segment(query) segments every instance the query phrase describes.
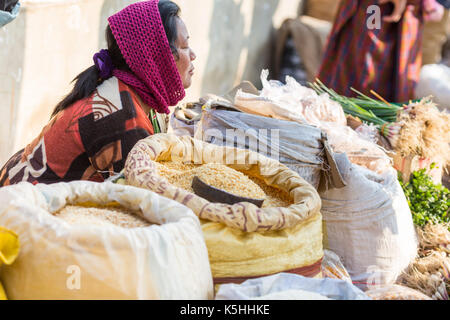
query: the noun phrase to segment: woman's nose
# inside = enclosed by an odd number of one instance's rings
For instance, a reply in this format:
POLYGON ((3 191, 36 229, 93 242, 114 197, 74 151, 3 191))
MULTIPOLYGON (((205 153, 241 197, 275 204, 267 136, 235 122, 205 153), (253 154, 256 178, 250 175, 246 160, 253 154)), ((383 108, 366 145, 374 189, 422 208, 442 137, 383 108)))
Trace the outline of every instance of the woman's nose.
POLYGON ((191 61, 192 61, 196 59, 196 54, 195 53, 191 48, 191 54, 190 55, 191 61))

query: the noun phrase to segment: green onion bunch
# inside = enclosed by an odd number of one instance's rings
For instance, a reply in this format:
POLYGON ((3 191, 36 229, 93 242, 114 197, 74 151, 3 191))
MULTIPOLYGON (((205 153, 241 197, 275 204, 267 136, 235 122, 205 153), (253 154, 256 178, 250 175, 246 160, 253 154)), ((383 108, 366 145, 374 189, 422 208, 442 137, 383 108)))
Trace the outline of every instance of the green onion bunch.
POLYGON ((386 101, 373 99, 365 95, 353 88, 350 89, 359 95, 355 98, 350 98, 338 94, 333 90, 327 87, 317 78, 315 83, 310 83, 311 88, 315 90, 319 94, 327 93, 331 99, 337 102, 342 106, 345 113, 359 118, 363 121, 371 123, 379 127, 392 122, 396 122, 398 111, 402 109, 402 105, 400 104, 390 103, 386 101))

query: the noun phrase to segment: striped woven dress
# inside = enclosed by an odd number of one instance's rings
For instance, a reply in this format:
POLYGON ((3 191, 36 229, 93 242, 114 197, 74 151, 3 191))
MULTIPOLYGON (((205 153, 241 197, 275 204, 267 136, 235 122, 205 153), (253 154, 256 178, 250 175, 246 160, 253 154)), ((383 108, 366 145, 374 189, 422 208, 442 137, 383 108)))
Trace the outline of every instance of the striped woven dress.
MULTIPOLYGON (((366 94, 372 89, 389 101, 396 102, 404 102, 414 98, 414 90, 419 78, 422 61, 421 52, 423 28, 423 7, 422 0, 408 0, 407 6, 402 18, 398 23, 387 23, 381 20, 381 27, 372 29, 368 28, 368 22, 374 13, 367 9, 378 2, 373 0, 342 0, 328 43, 318 77, 323 83, 340 94, 347 96, 356 96, 350 88, 352 87, 366 94)), ((381 17, 391 15, 393 8, 391 4, 379 5, 381 17)))

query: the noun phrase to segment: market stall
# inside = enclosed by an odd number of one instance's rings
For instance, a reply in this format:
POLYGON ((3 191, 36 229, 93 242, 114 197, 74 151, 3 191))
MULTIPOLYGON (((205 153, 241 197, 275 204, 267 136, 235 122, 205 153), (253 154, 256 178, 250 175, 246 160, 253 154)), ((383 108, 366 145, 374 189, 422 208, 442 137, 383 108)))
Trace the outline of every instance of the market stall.
MULTIPOLYGON (((202 98, 197 103, 203 106, 201 116, 190 122, 191 130, 177 132, 220 146, 233 145, 239 148, 261 152, 259 145, 251 143, 252 139, 263 145, 279 149, 278 159, 305 179, 317 189, 321 198, 321 211, 323 219, 323 247, 339 254, 353 284, 367 290, 375 299, 423 299, 425 294, 428 299, 448 299, 449 263, 448 190, 440 184, 449 153, 449 115, 437 109, 430 97, 406 103, 389 103, 373 91, 373 97, 362 95, 356 98, 349 98, 339 95, 319 82, 304 87, 290 77, 286 77, 286 84, 268 79, 268 73, 264 70, 261 75, 262 89, 257 91, 247 84, 223 100, 216 97, 202 98), (323 143, 314 143, 315 129, 323 132, 332 152, 331 162, 320 152, 314 152, 312 148, 326 149, 323 143), (339 183, 335 186, 323 171, 332 164, 336 165, 335 176, 339 183), (277 130, 278 141, 270 135, 257 135, 260 129, 277 130), (319 175, 317 179, 312 178, 315 162, 319 175), (435 234, 439 240, 425 240, 424 233, 429 237, 435 234), (240 133, 227 138, 226 130, 240 133), (424 251, 424 242, 433 243, 424 251), (374 291, 373 285, 386 289, 374 291)), ((272 155, 267 148, 261 148, 266 155, 272 155)))
MULTIPOLYGON (((0 282, 0 299, 48 300, 53 299, 182 300, 449 300, 450 287, 450 191, 441 184, 450 164, 450 115, 446 109, 449 72, 443 65, 424 66, 414 101, 390 101, 378 93, 387 88, 397 94, 411 91, 412 84, 385 83, 383 76, 368 71, 379 68, 409 79, 418 70, 415 46, 401 50, 404 56, 414 53, 406 68, 394 69, 391 64, 367 68, 368 78, 377 79, 377 90, 352 88, 360 84, 372 86, 372 82, 359 80, 355 69, 333 82, 341 69, 325 68, 332 73, 328 79, 316 79, 330 31, 336 36, 339 28, 331 24, 342 1, 318 1, 304 2, 307 16, 286 20, 279 31, 275 51, 275 75, 260 69, 268 53, 243 47, 244 40, 231 48, 236 58, 223 65, 222 47, 209 40, 214 51, 207 64, 202 91, 238 83, 244 75, 260 73, 260 83, 243 82, 223 95, 213 91, 190 101, 182 100, 193 76, 195 54, 188 45, 175 53, 179 24, 162 18, 174 3, 148 2, 138 2, 114 15, 107 32, 108 46, 93 56, 94 64, 87 71, 89 81, 82 75, 76 78, 74 100, 55 110, 51 120, 38 136, 22 150, 12 156, 0 174, 0 282), (147 58, 156 56, 159 63, 150 63, 147 58), (230 63, 238 74, 227 73, 230 63), (157 29, 158 39, 148 40, 157 29), (292 71, 300 78, 284 76, 292 71), (247 65, 258 59, 251 71, 247 65)), ((260 11, 254 0, 254 23, 248 24, 249 17, 241 16, 246 39, 262 27, 258 22, 280 10, 267 5, 260 11)), ((212 21, 230 10, 244 14, 252 8, 214 3, 212 21)), ((421 22, 413 15, 421 10, 410 5, 403 23, 413 26, 421 22)), ((390 64, 395 56, 391 40, 399 33, 392 29, 385 47, 390 64)), ((371 64, 370 49, 366 55, 336 62, 371 64)), ((105 15, 107 6, 96 0, 93 8, 87 1, 81 4, 105 15)), ((63 9, 53 6, 35 8, 37 13, 48 15, 63 9)), ((40 99, 35 86, 19 104, 40 99)), ((227 28, 212 23, 210 40, 227 28)), ((345 13, 338 19, 345 27, 365 19, 346 20, 345 13)), ((34 124, 19 135, 31 134, 40 117, 30 122, 34 124)), ((364 17, 355 13, 362 1, 348 2, 357 17, 364 17)), ((3 137, 9 137, 26 123, 18 121, 19 125, 3 137)), ((78 4, 70 9, 80 23, 78 4)), ((24 72, 31 85, 33 67, 24 72)), ((10 139, 1 149, 9 150, 14 141, 10 139)), ((343 37, 344 46, 356 40, 343 37)), ((17 95, 7 88, 8 97, 17 95)), ((411 33, 418 40, 418 29, 411 33)), ((4 70, 10 72, 17 62, 4 70)))

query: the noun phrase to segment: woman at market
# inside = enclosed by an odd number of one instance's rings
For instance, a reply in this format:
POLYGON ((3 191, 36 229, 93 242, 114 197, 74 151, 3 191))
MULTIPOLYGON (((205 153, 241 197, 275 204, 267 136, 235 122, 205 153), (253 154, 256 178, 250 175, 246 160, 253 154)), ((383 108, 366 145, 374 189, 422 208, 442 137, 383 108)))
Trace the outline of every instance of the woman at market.
POLYGON ((109 24, 106 31, 108 49, 95 54, 93 58, 95 64, 76 77, 73 90, 56 106, 50 121, 34 141, 14 155, 5 165, 0 172, 0 187, 25 181, 33 183, 52 183, 64 181, 85 180, 101 182, 123 169, 126 157, 136 142, 148 136, 165 130, 167 122, 162 116, 170 113, 168 106, 175 106, 185 95, 185 89, 190 86, 194 68, 192 62, 196 57, 189 45, 187 28, 179 16, 180 8, 174 3, 167 0, 150 0, 133 4, 108 18, 109 24))
POLYGON ((357 95, 350 89, 352 87, 366 94, 373 90, 389 101, 396 102, 405 102, 414 98, 414 90, 419 78, 422 61, 421 56, 422 35, 423 21, 427 19, 439 21, 442 17, 443 11, 443 6, 450 7, 449 1, 443 0, 362 0, 358 1, 348 0, 341 0, 340 8, 333 27, 318 77, 324 84, 333 89, 341 95, 352 96, 357 95), (379 13, 372 5, 379 5, 379 13))

